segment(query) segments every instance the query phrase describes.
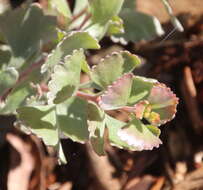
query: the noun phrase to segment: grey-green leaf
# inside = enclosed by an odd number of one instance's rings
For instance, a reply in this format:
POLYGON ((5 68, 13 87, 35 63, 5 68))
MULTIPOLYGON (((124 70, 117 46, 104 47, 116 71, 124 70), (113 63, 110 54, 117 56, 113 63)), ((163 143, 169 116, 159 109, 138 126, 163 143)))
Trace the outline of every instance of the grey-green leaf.
POLYGON ((6 13, 0 16, 0 29, 7 41, 11 48, 13 56, 10 61, 10 66, 17 68, 21 67, 30 56, 34 55, 40 48, 40 44, 43 40, 47 40, 51 37, 53 37, 53 33, 55 32, 56 20, 53 16, 45 16, 41 8, 35 4, 32 4, 31 6, 18 8, 14 10, 6 12, 6 13))
POLYGON ((56 121, 57 123, 55 112, 55 107, 51 105, 46 105, 48 106, 40 106, 30 107, 28 106, 17 109, 19 119, 25 122, 30 128, 33 133, 42 138, 46 145, 50 145, 55 146, 57 145, 59 140, 58 137, 58 130, 56 126, 56 121))
POLYGON ((105 155, 104 144, 104 138, 105 120, 105 116, 104 111, 99 108, 95 103, 91 102, 89 102, 88 105, 88 127, 90 134, 90 141, 95 152, 99 155, 105 155))
POLYGON ((108 85, 112 84, 113 82, 124 74, 132 71, 136 66, 140 64, 140 62, 139 58, 135 55, 132 54, 127 51, 123 51, 119 52, 116 52, 102 59, 98 65, 93 67, 92 70, 91 75, 90 75, 92 80, 98 85, 103 88, 106 89, 108 85))
POLYGON ((133 119, 131 122, 119 130, 117 134, 121 140, 125 142, 129 145, 129 149, 134 151, 151 150, 155 147, 160 147, 158 146, 163 143, 161 141, 158 137, 159 133, 160 135, 159 129, 154 126, 150 126, 148 127, 144 125, 141 121, 137 119, 133 119))
POLYGON ((67 56, 64 61, 64 63, 59 64, 55 66, 53 73, 51 76, 51 80, 48 85, 48 86, 50 90, 48 94, 48 98, 51 100, 53 99, 55 104, 61 103, 62 102, 71 97, 76 91, 80 82, 80 78, 81 68, 85 63, 85 56, 82 49, 80 50, 75 50, 71 56, 67 56))
POLYGON ((164 34, 164 32, 157 18, 154 17, 143 13, 126 8, 125 9, 124 8, 119 16, 123 19, 125 32, 126 33, 122 34, 116 35, 116 37, 123 37, 126 41, 130 41, 135 42, 142 40, 150 40, 156 37, 156 36, 160 36, 164 34))
POLYGON ((61 132, 66 136, 73 140, 74 141, 78 142, 83 143, 88 140, 89 136, 88 128, 87 123, 87 101, 81 99, 76 97, 77 98, 73 97, 67 100, 67 101, 57 105, 57 118, 58 124, 60 127, 61 132))
POLYGON ((92 21, 95 23, 105 23, 110 20, 113 16, 117 15, 120 11, 124 0, 110 0, 112 1, 106 0, 91 0, 90 3, 90 7, 92 15, 92 21))
POLYGON ((65 37, 57 46, 49 55, 48 58, 42 67, 41 70, 42 73, 46 72, 47 70, 52 71, 55 65, 57 64, 64 59, 65 56, 70 55, 72 54, 73 50, 82 48, 85 49, 99 49, 100 47, 96 39, 95 39, 86 32, 72 32, 72 33, 65 37))

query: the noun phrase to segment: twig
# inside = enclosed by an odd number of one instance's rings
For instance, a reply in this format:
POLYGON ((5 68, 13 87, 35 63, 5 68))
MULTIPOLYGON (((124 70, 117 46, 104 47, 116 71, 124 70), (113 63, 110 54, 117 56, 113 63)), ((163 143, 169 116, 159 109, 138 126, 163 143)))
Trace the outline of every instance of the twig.
POLYGON ((185 97, 186 106, 188 110, 189 116, 192 123, 194 129, 196 133, 198 133, 202 132, 202 129, 203 121, 199 112, 196 98, 197 94, 196 90, 192 76, 192 73, 190 67, 185 67, 184 69, 184 73, 183 80, 181 84, 181 88, 184 99, 185 97))

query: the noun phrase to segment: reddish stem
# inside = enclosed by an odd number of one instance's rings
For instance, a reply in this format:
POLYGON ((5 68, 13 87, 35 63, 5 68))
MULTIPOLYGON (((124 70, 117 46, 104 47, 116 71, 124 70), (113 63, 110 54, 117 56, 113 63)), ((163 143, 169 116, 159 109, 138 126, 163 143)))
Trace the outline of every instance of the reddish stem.
POLYGON ((97 96, 89 94, 79 91, 78 91, 76 95, 77 96, 83 98, 83 99, 92 101, 96 103, 98 103, 98 97, 100 96, 97 96))
POLYGON ((83 9, 77 14, 73 16, 70 22, 70 24, 74 22, 76 20, 81 16, 86 13, 87 9, 87 6, 83 9))

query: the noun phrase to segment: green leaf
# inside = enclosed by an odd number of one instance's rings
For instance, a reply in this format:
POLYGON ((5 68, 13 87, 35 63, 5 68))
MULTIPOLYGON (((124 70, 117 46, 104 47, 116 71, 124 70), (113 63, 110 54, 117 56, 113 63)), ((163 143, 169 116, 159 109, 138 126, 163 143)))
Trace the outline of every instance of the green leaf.
POLYGON ((130 73, 123 75, 122 77, 118 79, 110 86, 108 88, 106 92, 104 92, 104 94, 100 96, 99 103, 100 107, 105 110, 112 110, 120 108, 126 105, 129 97, 130 96, 132 81, 133 75, 130 73))
POLYGON ((102 24, 100 23, 97 23, 93 24, 88 27, 84 30, 87 32, 92 36, 98 40, 101 40, 104 36, 107 31, 109 24, 109 23, 102 24))
POLYGON ((10 93, 9 94, 5 101, 1 106, 0 104, 1 109, 0 110, 0 114, 14 114, 17 108, 21 106, 25 106, 26 104, 26 98, 36 95, 36 90, 29 84, 31 83, 35 84, 39 84, 43 77, 40 72, 40 71, 39 67, 38 69, 32 71, 28 77, 23 81, 14 86, 14 87, 10 93))
POLYGON ((50 145, 55 146, 57 145, 59 140, 58 137, 58 130, 56 126, 57 121, 56 118, 55 111, 55 107, 52 105, 48 105, 46 106, 38 106, 32 107, 26 106, 28 107, 22 107, 18 109, 17 108, 18 115, 20 120, 24 121, 30 128, 33 133, 42 138, 46 145, 50 145))
POLYGON ((0 96, 4 94, 3 93, 5 92, 5 90, 10 88, 15 84, 17 80, 19 75, 17 70, 15 68, 11 67, 8 67, 2 70, 0 70, 0 96))
POLYGON ((71 17, 71 12, 68 4, 66 0, 50 0, 48 1, 52 8, 55 9, 67 19, 70 19, 71 17))
POLYGON ((155 126, 145 126, 140 120, 134 119, 131 122, 119 130, 117 134, 121 140, 125 142, 129 145, 129 149, 132 150, 140 151, 145 150, 151 150, 155 147, 160 147, 158 146, 163 143, 161 141, 158 137, 158 136, 160 133, 158 128, 155 128, 155 126))
POLYGON ((95 103, 91 102, 89 102, 88 105, 88 126, 90 133, 90 141, 95 152, 99 155, 105 155, 104 146, 104 139, 105 121, 105 116, 104 111, 101 110, 95 103))
POLYGON ((92 21, 95 23, 105 23, 109 21, 112 17, 117 15, 120 11, 124 0, 110 0, 112 1, 106 0, 91 0, 90 3, 90 8, 92 15, 92 21))
POLYGON ((151 108, 151 113, 147 119, 153 124, 156 125, 164 124, 174 118, 175 115, 178 102, 178 99, 174 93, 167 87, 164 84, 160 83, 156 83, 151 90, 150 94, 147 99, 150 104, 151 108))
POLYGON ((60 126, 60 129, 63 134, 68 137, 74 141, 78 142, 83 143, 88 140, 89 135, 87 123, 87 101, 83 100, 79 98, 72 97, 65 102, 61 104, 58 104, 56 108, 58 125, 60 126))
POLYGON ((80 83, 80 80, 81 66, 86 63, 85 58, 82 48, 81 50, 76 50, 72 52, 74 53, 70 56, 65 57, 64 63, 59 64, 55 66, 53 74, 51 76, 51 80, 48 85, 48 86, 50 90, 48 94, 49 101, 53 100, 55 104, 61 103, 62 102, 74 95, 80 83))
POLYGON ((111 145, 114 146, 115 146, 122 149, 123 148, 128 149, 129 146, 128 145, 126 142, 122 141, 118 135, 118 131, 123 127, 127 124, 126 123, 113 118, 106 114, 105 117, 106 127, 107 125, 108 131, 108 137, 111 145))
POLYGON ((98 65, 93 67, 92 70, 91 75, 90 75, 92 80, 98 85, 104 88, 105 89, 111 84, 118 78, 122 76, 124 74, 132 71, 136 66, 140 64, 140 61, 137 56, 136 56, 132 54, 127 51, 122 51, 120 52, 114 53, 109 56, 108 56, 101 60, 99 64, 98 65))
POLYGON ((123 9, 119 16, 121 17, 124 23, 124 25, 125 33, 123 34, 115 35, 115 37, 123 37, 126 41, 130 41, 135 42, 142 40, 150 40, 156 37, 156 36, 160 36, 164 34, 164 32, 157 18, 147 15, 147 14, 131 10, 132 9, 125 8, 127 9, 123 9))
POLYGON ((138 102, 142 100, 144 100, 148 97, 153 86, 157 81, 153 79, 148 79, 143 77, 135 76, 133 77, 132 88, 131 93, 129 99, 128 98, 128 103, 131 105, 133 105, 138 102))
POLYGON ((57 64, 64 59, 65 56, 70 55, 72 54, 73 50, 82 48, 85 49, 99 49, 100 47, 96 39, 95 39, 86 32, 73 32, 70 34, 61 41, 57 46, 49 55, 47 60, 42 67, 41 70, 42 73, 46 72, 47 70, 52 71, 55 65, 57 64))
POLYGON ((123 22, 121 18, 117 16, 114 16, 109 22, 109 24, 107 32, 107 36, 109 36, 117 34, 124 33, 124 29, 123 22))
POLYGON ((0 29, 7 41, 11 48, 13 56, 10 61, 10 66, 17 68, 19 68, 24 64, 26 60, 39 51, 42 40, 48 40, 53 34, 55 32, 56 20, 54 17, 49 16, 45 16, 41 8, 35 4, 30 5, 32 6, 19 8, 8 12, 0 16, 0 29))
POLYGON ((135 10, 136 6, 136 0, 125 0, 123 4, 122 10, 123 9, 128 8, 134 10, 135 10))

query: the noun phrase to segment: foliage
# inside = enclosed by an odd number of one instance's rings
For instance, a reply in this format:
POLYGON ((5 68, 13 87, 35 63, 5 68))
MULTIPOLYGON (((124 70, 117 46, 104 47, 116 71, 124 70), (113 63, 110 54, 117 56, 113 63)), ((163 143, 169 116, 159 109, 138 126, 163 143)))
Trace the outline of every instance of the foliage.
POLYGON ((65 162, 64 156, 61 150, 60 138, 64 136, 80 143, 90 142, 97 155, 105 155, 104 144, 109 141, 112 145, 130 150, 150 150, 154 147, 158 147, 161 143, 159 126, 171 120, 175 116, 178 99, 169 88, 155 80, 133 75, 133 70, 141 64, 139 58, 127 51, 115 52, 102 59, 97 65, 90 68, 86 59, 87 50, 100 48, 99 41, 105 35, 114 36, 114 40, 123 38, 127 41, 137 41, 143 39, 148 40, 163 33, 160 23, 154 17, 137 12, 132 9, 132 1, 114 0, 110 1, 104 0, 76 1, 72 12, 65 0, 50 0, 47 8, 35 3, 28 3, 14 10, 8 10, 0 15, 0 34, 1 38, 0 55, 0 115, 15 114, 18 120, 16 126, 25 127, 43 140, 45 144, 55 147, 62 162, 65 162), (115 110, 128 113, 129 121, 125 123, 110 116, 108 110, 115 110), (81 72, 89 76, 89 82, 85 84, 80 84, 81 72), (58 25, 57 21, 60 17, 65 21, 58 25), (105 130, 108 130, 108 138, 104 138, 105 130), (143 124, 145 119, 148 124, 143 124), (121 10, 122 4, 124 8, 121 10))

